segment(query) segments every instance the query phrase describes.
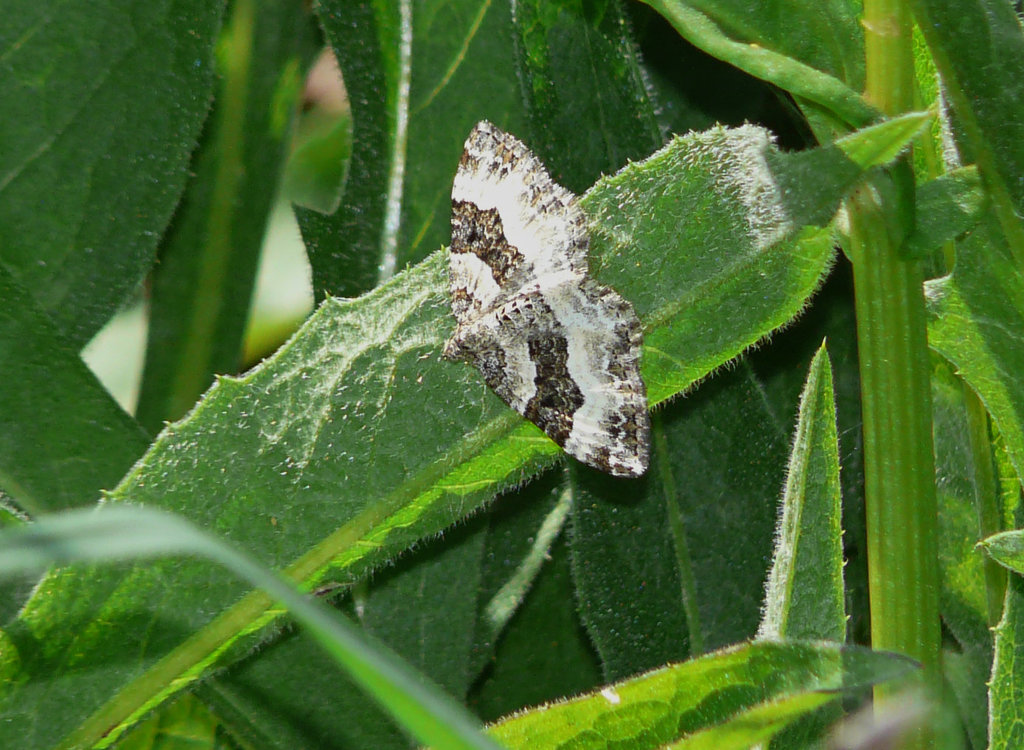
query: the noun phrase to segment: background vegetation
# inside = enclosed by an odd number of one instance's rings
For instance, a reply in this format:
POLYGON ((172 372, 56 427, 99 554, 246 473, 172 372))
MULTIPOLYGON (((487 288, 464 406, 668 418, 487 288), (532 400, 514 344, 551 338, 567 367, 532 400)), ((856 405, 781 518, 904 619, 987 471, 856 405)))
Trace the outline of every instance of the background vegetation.
POLYGON ((0 745, 29 748, 110 746, 405 747, 416 741, 447 747, 819 747, 875 685, 878 718, 858 748, 895 725, 907 747, 1015 747, 1021 744, 1021 585, 1019 538, 1000 535, 976 552, 978 540, 1019 526, 1024 450, 1024 32, 1006 0, 747 2, 740 0, 336 0, 309 7, 285 0, 12 2, 0 33, 0 519, 0 571, 6 573, 0 604, 0 745), (450 185, 466 133, 485 117, 521 137, 580 199, 591 225, 591 272, 632 301, 646 328, 643 370, 654 412, 654 461, 644 480, 618 481, 578 466, 491 394, 471 369, 438 358, 453 325, 445 291, 450 185), (249 315, 266 227, 276 201, 293 204, 318 307, 291 336, 295 312, 249 315), (125 347, 102 348, 144 298, 148 332, 136 405, 86 366, 113 373, 134 367, 125 347), (303 84, 325 44, 337 59, 345 89, 303 84), (501 722, 482 735, 475 725, 574 694, 580 699, 501 722))

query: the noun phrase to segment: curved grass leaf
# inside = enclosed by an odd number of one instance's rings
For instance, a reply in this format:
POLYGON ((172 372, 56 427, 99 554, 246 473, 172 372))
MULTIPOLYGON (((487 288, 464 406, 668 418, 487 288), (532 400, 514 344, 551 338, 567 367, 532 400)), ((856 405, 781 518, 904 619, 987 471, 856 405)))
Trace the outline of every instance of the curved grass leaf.
POLYGON ((136 287, 154 260, 157 241, 164 231, 184 187, 189 159, 208 109, 214 77, 213 49, 224 3, 175 0, 154 3, 125 0, 74 0, 55 5, 25 0, 5 4, 4 74, 0 82, 0 144, 0 259, 24 287, 32 290, 35 300, 73 347, 82 347, 136 287))
POLYGON ((861 127, 877 119, 878 113, 857 93, 862 89, 863 75, 861 46, 862 36, 856 15, 845 3, 834 2, 825 11, 820 4, 804 14, 796 12, 777 15, 775 6, 722 2, 687 3, 680 0, 643 0, 664 16, 683 37, 702 50, 756 77, 776 85, 826 115, 829 120, 845 129, 861 127), (795 28, 793 21, 837 27, 825 31, 795 28), (823 38, 839 43, 839 48, 820 43, 823 38))
MULTIPOLYGON (((146 456, 112 494, 113 500, 171 509, 243 546, 258 559, 308 587, 356 580, 387 559, 466 516, 499 492, 555 461, 559 451, 539 430, 506 408, 471 368, 440 361, 439 352, 452 327, 446 289, 446 256, 441 252, 357 301, 328 300, 277 354, 243 377, 220 379, 190 416, 164 430, 146 456)), ((797 313, 829 264, 832 250, 828 230, 802 228, 801 217, 822 218, 864 171, 838 147, 793 157, 777 153, 763 131, 749 127, 734 131, 719 130, 678 139, 648 160, 598 183, 584 199, 594 237, 592 262, 599 277, 633 299, 648 331, 644 367, 652 402, 665 401, 797 313), (819 182, 802 181, 808 163, 814 163, 819 182)), ((235 658, 250 648, 260 628, 280 615, 262 594, 248 593, 238 581, 199 561, 160 561, 142 568, 86 569, 75 566, 54 572, 41 583, 17 622, 4 634, 0 672, 49 676, 45 679, 9 679, 0 688, 6 719, 0 726, 0 742, 31 737, 31 746, 49 746, 84 722, 100 735, 131 720, 201 676, 209 666, 235 658)), ((846 141, 853 155, 862 141, 906 142, 906 121, 893 121, 846 141)))
POLYGON ((913 668, 913 662, 905 657, 827 644, 758 642, 720 651, 680 664, 668 666, 566 702, 534 709, 490 727, 487 732, 510 749, 567 746, 582 750, 628 746, 636 750, 657 748, 720 726, 723 737, 707 735, 694 745, 721 738, 724 743, 730 732, 729 722, 735 719, 744 733, 749 728, 750 712, 756 710, 760 720, 773 719, 775 728, 820 705, 819 700, 799 700, 800 696, 823 693, 831 697, 906 674, 913 668), (787 703, 797 698, 797 706, 787 703))
MULTIPOLYGON (((106 504, 95 510, 67 512, 0 535, 0 573, 8 575, 45 570, 48 566, 80 562, 105 563, 170 555, 194 555, 213 561, 282 603, 319 643, 369 693, 422 742, 469 750, 497 750, 496 746, 479 733, 471 716, 436 687, 432 688, 388 650, 363 635, 337 613, 303 594, 263 565, 175 515, 144 508, 106 504)), ((94 744, 97 738, 84 731, 81 737, 69 737, 68 744, 94 744)), ((116 730, 104 734, 104 745, 116 738, 116 730)))

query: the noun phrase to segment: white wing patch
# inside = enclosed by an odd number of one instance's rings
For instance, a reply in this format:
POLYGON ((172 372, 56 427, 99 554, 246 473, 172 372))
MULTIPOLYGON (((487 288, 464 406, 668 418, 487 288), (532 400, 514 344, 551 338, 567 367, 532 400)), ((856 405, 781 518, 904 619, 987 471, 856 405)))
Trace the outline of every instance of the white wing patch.
POLYGON ((585 463, 616 476, 635 477, 645 473, 649 460, 650 427, 645 387, 638 372, 643 330, 631 305, 611 288, 600 285, 587 274, 588 235, 585 218, 572 193, 553 182, 539 159, 521 141, 482 120, 468 137, 452 189, 452 241, 450 251, 450 287, 457 328, 443 350, 446 359, 469 361, 480 371, 488 385, 511 407, 538 426, 571 455, 585 463))

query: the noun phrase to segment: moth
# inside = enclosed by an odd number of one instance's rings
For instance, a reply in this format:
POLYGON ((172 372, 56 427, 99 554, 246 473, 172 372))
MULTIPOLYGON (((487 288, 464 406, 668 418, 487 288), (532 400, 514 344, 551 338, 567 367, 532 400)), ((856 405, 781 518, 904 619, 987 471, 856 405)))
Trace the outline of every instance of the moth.
POLYGON ((584 215, 574 194, 554 182, 539 159, 519 140, 486 121, 480 121, 467 138, 452 189, 452 231, 449 266, 451 307, 458 326, 442 352, 445 359, 466 361, 478 369, 489 386, 512 408, 535 424, 570 455, 591 466, 616 476, 635 477, 644 473, 650 460, 650 425, 645 387, 639 373, 642 327, 630 303, 613 290, 596 282, 588 273, 589 236, 584 215))

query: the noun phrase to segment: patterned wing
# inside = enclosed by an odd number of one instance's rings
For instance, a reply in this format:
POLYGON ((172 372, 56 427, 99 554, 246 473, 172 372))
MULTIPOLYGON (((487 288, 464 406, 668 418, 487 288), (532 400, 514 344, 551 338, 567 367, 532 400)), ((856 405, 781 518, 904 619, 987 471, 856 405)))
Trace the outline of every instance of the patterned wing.
POLYGON ((649 425, 645 388, 639 373, 642 332, 639 320, 627 300, 587 276, 588 237, 584 217, 571 193, 553 182, 539 160, 518 140, 483 121, 469 135, 454 183, 450 272, 452 310, 458 324, 443 353, 446 358, 468 361, 480 371, 488 385, 511 407, 538 426, 571 455, 587 464, 617 476, 632 477, 642 475, 649 463, 649 425))
POLYGON ((522 142, 483 120, 476 126, 467 139, 452 189, 452 230, 450 280, 454 314, 460 322, 502 303, 523 288, 549 280, 585 273, 588 241, 585 218, 572 193, 553 182, 541 162, 522 142))
POLYGON ((507 404, 542 429, 551 439, 580 461, 616 476, 639 476, 646 470, 649 459, 649 421, 645 388, 638 371, 642 337, 641 326, 630 305, 615 292, 586 278, 582 283, 570 283, 522 294, 458 329, 444 351, 447 358, 466 360, 479 370, 488 384, 507 404))

